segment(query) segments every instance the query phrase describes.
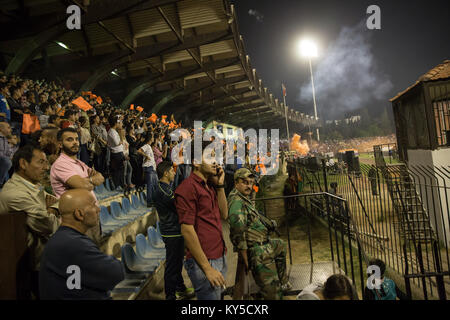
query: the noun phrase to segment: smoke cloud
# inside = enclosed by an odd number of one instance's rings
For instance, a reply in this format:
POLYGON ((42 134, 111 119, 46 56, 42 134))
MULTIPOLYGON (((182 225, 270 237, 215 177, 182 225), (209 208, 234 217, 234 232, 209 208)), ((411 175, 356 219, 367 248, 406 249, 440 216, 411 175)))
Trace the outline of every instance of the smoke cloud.
MULTIPOLYGON (((327 119, 337 119, 342 117, 343 113, 367 106, 377 101, 386 101, 388 92, 392 89, 393 85, 388 76, 378 68, 373 54, 370 42, 373 31, 368 31, 364 21, 353 27, 343 27, 337 39, 321 56, 317 65, 313 65, 313 71, 317 105, 323 115, 327 114, 327 119)), ((311 81, 302 85, 299 97, 302 104, 312 104, 312 94, 311 81)))
POLYGON ((257 11, 258 10, 250 9, 248 12, 248 13, 250 16, 254 16, 258 22, 263 22, 264 18, 264 15, 257 11))
POLYGON ((300 155, 305 156, 307 155, 310 150, 306 140, 301 140, 301 136, 295 133, 290 143, 290 150, 298 152, 300 155))

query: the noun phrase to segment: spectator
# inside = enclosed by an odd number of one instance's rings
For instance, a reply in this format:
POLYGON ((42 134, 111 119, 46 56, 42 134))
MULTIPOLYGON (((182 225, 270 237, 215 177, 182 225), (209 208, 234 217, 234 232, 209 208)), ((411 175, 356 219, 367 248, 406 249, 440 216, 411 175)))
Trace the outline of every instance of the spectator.
POLYGON ((154 140, 153 134, 149 133, 145 139, 145 143, 138 151, 144 158, 142 166, 143 166, 145 178, 145 182, 147 185, 147 207, 153 207, 153 192, 157 185, 158 180, 156 172, 156 165, 153 152, 151 146, 154 140))
POLYGON ((7 101, 7 97, 9 96, 9 92, 8 85, 5 83, 0 83, 0 121, 2 117, 8 121, 8 123, 11 119, 11 111, 7 101))
POLYGON ((50 180, 55 194, 58 198, 69 189, 85 189, 91 191, 95 198, 93 190, 95 186, 101 185, 104 181, 103 175, 90 168, 83 162, 77 159, 77 155, 79 150, 79 143, 77 131, 72 128, 66 128, 59 131, 57 135, 57 139, 61 146, 61 154, 51 167, 50 180))
POLYGON ((152 150, 154 155, 155 161, 156 166, 164 160, 162 159, 166 159, 167 155, 168 148, 167 144, 163 144, 165 145, 161 148, 162 143, 161 142, 161 136, 158 136, 157 139, 154 140, 152 146, 152 150), (161 150, 162 148, 162 152, 161 150))
POLYGON ((112 176, 115 187, 123 187, 124 169, 124 162, 125 158, 123 153, 124 149, 121 139, 117 130, 119 130, 122 128, 122 124, 116 116, 110 116, 109 120, 110 128, 108 134, 107 145, 111 152, 110 157, 110 167, 112 174, 112 176))
POLYGON ((16 134, 20 134, 22 127, 24 109, 19 105, 18 101, 21 95, 21 89, 17 87, 11 87, 9 91, 10 91, 11 95, 9 98, 7 96, 7 102, 9 106, 11 109, 11 123, 13 128, 16 133, 16 134))
POLYGON ((358 300, 356 292, 354 288, 347 277, 343 275, 339 274, 334 274, 327 279, 324 285, 313 283, 305 287, 302 291, 297 297, 297 300, 358 300))
POLYGON ((8 177, 8 172, 11 168, 12 164, 11 160, 18 147, 17 148, 18 142, 17 137, 12 135, 12 131, 9 123, 5 122, 0 122, 0 189, 8 177))
POLYGON ((69 127, 77 129, 78 127, 77 123, 78 117, 78 111, 74 110, 67 110, 64 115, 66 120, 62 121, 61 126, 62 129, 69 127))
POLYGON ((138 153, 140 142, 135 134, 135 129, 131 126, 127 127, 127 132, 126 139, 129 144, 129 160, 132 167, 133 172, 132 179, 132 183, 139 186, 143 185, 142 178, 143 173, 142 164, 142 157, 138 153))
POLYGON ((55 114, 54 115, 50 115, 48 119, 48 127, 61 128, 61 120, 60 116, 59 116, 55 114))
MULTIPOLYGON (((394 281, 385 276, 386 266, 382 260, 378 259, 373 259, 369 261, 369 266, 376 266, 380 269, 381 283, 379 288, 370 289, 366 286, 364 289, 364 300, 395 300, 398 298, 401 300, 409 300, 406 294, 401 291, 396 285, 394 281)), ((368 273, 368 277, 372 276, 368 273)), ((374 282, 373 284, 375 287, 376 285, 374 282)))
POLYGON ((36 146, 30 144, 21 148, 14 154, 12 162, 13 162, 14 173, 11 179, 6 182, 0 194, 0 214, 5 213, 12 213, 25 212, 27 216, 26 222, 27 238, 27 245, 30 251, 31 289, 35 296, 39 298, 38 279, 39 264, 43 249, 49 238, 56 230, 60 223, 57 203, 57 199, 41 189, 39 183, 42 176, 48 168, 48 163, 44 152, 36 146))
POLYGON ((48 126, 49 119, 50 115, 51 115, 54 113, 52 107, 49 103, 45 103, 40 106, 40 107, 43 113, 43 114, 39 116, 39 120, 41 128, 48 126))
POLYGON ((79 126, 80 132, 80 160, 84 162, 88 166, 90 162, 90 155, 89 151, 88 146, 91 142, 91 135, 89 130, 87 127, 87 119, 84 117, 80 117, 79 121, 80 127, 79 126))
POLYGON ((105 126, 101 123, 100 118, 98 115, 90 117, 91 125, 91 133, 95 147, 94 150, 94 156, 93 158, 94 168, 100 172, 104 175, 106 174, 105 161, 106 163, 106 151, 108 135, 105 126))
POLYGON ((62 219, 62 224, 49 241, 45 249, 42 257, 40 277, 39 278, 41 298, 45 300, 68 299, 96 300, 111 299, 109 292, 124 278, 124 270, 121 262, 115 258, 104 254, 90 238, 85 235, 88 230, 98 225, 100 209, 96 203, 96 199, 87 190, 79 189, 66 191, 61 197, 59 205, 62 219), (79 280, 70 280, 75 271, 80 276, 79 280))
POLYGON ((193 173, 179 185, 175 192, 175 203, 181 226, 181 231, 188 249, 185 266, 199 300, 219 300, 221 296, 221 289, 225 287, 225 277, 227 268, 225 255, 226 251, 225 243, 223 238, 221 218, 226 220, 228 216, 227 202, 224 190, 224 171, 213 164, 207 164, 202 156, 202 163, 193 163, 193 173))
POLYGON ((191 298, 195 295, 193 288, 186 288, 182 275, 182 271, 184 256, 184 240, 181 232, 181 228, 179 223, 174 201, 174 195, 171 185, 174 179, 175 173, 170 161, 163 161, 157 167, 157 172, 159 181, 158 186, 155 191, 155 206, 157 210, 160 221, 160 227, 162 238, 165 244, 166 250, 166 264, 164 274, 164 281, 166 300, 186 299, 191 298))
MULTIPOLYGON (((50 166, 55 162, 59 155, 60 147, 58 143, 57 138, 58 128, 46 127, 40 131, 40 136, 38 140, 40 147, 45 153, 50 166)), ((51 193, 49 194, 54 194, 51 184, 50 179, 50 168, 49 168, 41 181, 42 184, 45 188, 46 192, 51 193)))
POLYGON ((129 151, 129 143, 128 143, 126 138, 125 131, 122 127, 118 132, 121 139, 123 143, 125 160, 124 161, 124 182, 125 188, 133 189, 136 186, 132 184, 132 177, 133 169, 130 162, 129 151))

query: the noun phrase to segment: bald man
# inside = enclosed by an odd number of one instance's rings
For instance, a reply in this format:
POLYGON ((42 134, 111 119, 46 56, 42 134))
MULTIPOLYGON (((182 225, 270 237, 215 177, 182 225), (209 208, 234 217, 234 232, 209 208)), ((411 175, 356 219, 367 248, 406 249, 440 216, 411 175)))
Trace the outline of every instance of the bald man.
POLYGON ((98 224, 100 210, 92 193, 84 189, 71 189, 62 194, 59 201, 59 208, 62 219, 61 226, 50 239, 45 247, 41 262, 41 267, 39 281, 41 299, 69 299, 96 300, 111 299, 109 292, 125 277, 122 263, 118 260, 101 252, 97 246, 86 234, 88 230, 98 224))

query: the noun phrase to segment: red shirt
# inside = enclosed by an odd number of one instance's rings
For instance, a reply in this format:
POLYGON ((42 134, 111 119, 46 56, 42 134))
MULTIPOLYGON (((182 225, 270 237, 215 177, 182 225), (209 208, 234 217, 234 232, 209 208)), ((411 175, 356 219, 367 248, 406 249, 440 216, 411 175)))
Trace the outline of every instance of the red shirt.
MULTIPOLYGON (((221 219, 217 195, 213 186, 204 182, 198 175, 192 173, 189 177, 182 182, 177 188, 175 192, 175 202, 180 224, 193 225, 199 239, 200 244, 205 254, 208 259, 217 259, 223 256, 226 250, 223 238, 221 219)), ((191 254, 188 250, 187 258, 192 258, 191 254)))

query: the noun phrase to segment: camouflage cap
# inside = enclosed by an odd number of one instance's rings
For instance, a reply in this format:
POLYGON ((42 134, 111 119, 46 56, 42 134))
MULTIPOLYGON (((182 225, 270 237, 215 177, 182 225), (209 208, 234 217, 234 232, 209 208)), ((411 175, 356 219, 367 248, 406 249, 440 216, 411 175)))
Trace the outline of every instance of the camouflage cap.
POLYGON ((239 168, 234 174, 234 180, 237 180, 239 178, 254 178, 255 176, 249 169, 245 168, 239 168))

